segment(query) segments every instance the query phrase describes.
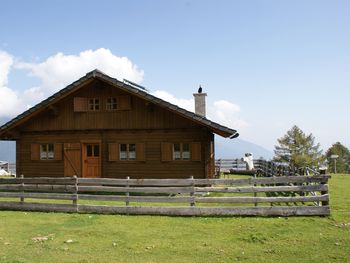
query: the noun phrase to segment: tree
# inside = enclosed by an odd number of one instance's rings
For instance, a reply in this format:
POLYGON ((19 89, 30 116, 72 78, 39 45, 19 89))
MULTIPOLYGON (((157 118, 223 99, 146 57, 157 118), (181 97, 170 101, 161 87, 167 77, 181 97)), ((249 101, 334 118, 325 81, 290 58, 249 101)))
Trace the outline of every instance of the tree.
POLYGON ((328 169, 331 173, 335 171, 334 167, 335 163, 334 159, 331 158, 332 155, 338 155, 338 158, 336 158, 336 171, 339 173, 347 173, 349 172, 350 158, 350 152, 348 148, 347 148, 339 142, 337 142, 331 146, 326 152, 325 156, 327 160, 328 164, 328 169))
POLYGON ((306 135, 298 126, 294 125, 283 137, 277 140, 279 144, 275 148, 274 153, 275 151, 274 161, 283 163, 295 168, 312 167, 318 166, 322 160, 322 151, 318 149, 320 148, 320 144, 315 144, 315 139, 312 134, 306 135))

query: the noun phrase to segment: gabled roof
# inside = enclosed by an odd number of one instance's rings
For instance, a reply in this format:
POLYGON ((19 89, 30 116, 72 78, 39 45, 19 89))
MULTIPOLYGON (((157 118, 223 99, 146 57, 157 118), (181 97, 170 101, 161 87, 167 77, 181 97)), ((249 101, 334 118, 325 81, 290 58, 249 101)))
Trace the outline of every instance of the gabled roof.
POLYGON ((64 88, 16 117, 0 127, 0 136, 11 129, 12 129, 29 119, 46 109, 53 104, 64 98, 95 79, 99 79, 119 88, 120 89, 131 94, 160 106, 193 121, 210 129, 215 133, 224 137, 230 137, 236 135, 237 131, 219 124, 197 114, 193 113, 161 99, 150 94, 145 91, 111 77, 96 69, 88 73, 83 77, 64 88))

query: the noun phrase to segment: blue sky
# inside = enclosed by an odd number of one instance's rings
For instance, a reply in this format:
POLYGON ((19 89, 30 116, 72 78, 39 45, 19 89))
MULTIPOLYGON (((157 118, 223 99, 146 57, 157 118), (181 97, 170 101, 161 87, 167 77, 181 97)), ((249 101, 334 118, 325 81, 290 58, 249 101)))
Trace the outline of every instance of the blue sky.
MULTIPOLYGON (((350 88, 350 1, 329 1, 233 1, 135 1, 11 1, 1 0, 0 22, 0 50, 5 58, 12 57, 0 76, 0 96, 14 91, 18 103, 31 105, 72 81, 82 76, 83 70, 96 65, 106 68, 117 58, 126 57, 130 63, 120 62, 122 67, 132 66, 127 76, 150 89, 155 95, 162 94, 173 102, 185 107, 191 103, 192 95, 200 83, 208 94, 207 103, 212 118, 238 130, 243 138, 272 150, 277 139, 295 124, 307 133, 313 133, 324 150, 337 140, 350 147, 350 124, 348 120, 350 88), (78 62, 88 63, 90 67, 80 67, 76 76, 64 68, 64 63, 67 59, 72 62, 71 71, 75 71, 78 62), (90 51, 89 55, 83 56, 81 52, 90 51), (98 59, 105 60, 102 66, 98 59), (47 77, 52 72, 52 80, 47 77), (21 97, 27 97, 24 103, 21 97), (63 79, 67 75, 67 83, 63 79), (27 96, 29 89, 31 96, 27 96)), ((0 109, 8 106, 9 100, 1 96, 0 109)), ((0 119, 9 118, 11 114, 0 110, 0 119)), ((124 77, 122 69, 117 78, 124 77)))

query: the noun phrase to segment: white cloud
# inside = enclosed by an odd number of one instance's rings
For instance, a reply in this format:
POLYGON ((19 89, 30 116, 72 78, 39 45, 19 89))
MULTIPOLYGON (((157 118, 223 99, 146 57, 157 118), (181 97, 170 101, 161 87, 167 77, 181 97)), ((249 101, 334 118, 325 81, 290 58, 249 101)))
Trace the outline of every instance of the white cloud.
MULTIPOLYGON (((238 105, 225 100, 215 101, 212 105, 207 105, 207 117, 212 120, 221 124, 227 126, 231 128, 238 129, 246 127, 247 123, 239 117, 240 109, 238 105)), ((194 98, 189 99, 177 98, 172 94, 166 91, 158 90, 151 93, 153 95, 187 110, 194 112, 194 98)))
POLYGON ((194 111, 194 102, 193 98, 191 99, 185 99, 177 98, 172 94, 171 94, 166 91, 160 90, 156 90, 158 91, 151 92, 151 94, 166 101, 185 109, 189 111, 195 112, 194 111))
POLYGON ((141 70, 126 57, 119 57, 115 55, 108 49, 101 48, 96 50, 87 50, 82 52, 77 55, 66 55, 62 53, 58 53, 52 56, 48 57, 45 61, 33 63, 29 63, 24 61, 14 62, 14 57, 6 52, 0 50, 0 117, 12 117, 21 112, 29 107, 34 105, 59 90, 93 70, 98 69, 110 76, 121 80, 125 78, 134 82, 139 83, 143 80, 144 72, 141 70), (22 92, 16 92, 7 86, 9 73, 15 68, 29 70, 29 75, 38 78, 41 82, 39 86, 31 87, 22 92))
POLYGON ((8 75, 11 67, 13 63, 13 57, 9 54, 6 52, 0 50, 0 87, 7 85, 8 81, 8 75))
POLYGON ((17 93, 7 87, 3 86, 1 87, 0 88, 0 117, 11 117, 21 112, 23 108, 20 100, 17 93))
POLYGON ((49 95, 83 76, 87 73, 95 69, 99 69, 108 75, 117 78, 121 80, 125 78, 137 83, 140 83, 143 79, 144 72, 141 70, 126 57, 121 57, 115 56, 109 49, 102 48, 95 50, 87 50, 82 52, 77 55, 66 55, 62 53, 58 53, 48 58, 43 62, 39 63, 30 63, 22 62, 15 64, 16 68, 25 69, 30 70, 30 75, 37 77, 42 81, 41 88, 41 92, 46 95, 49 95))
POLYGON ((0 50, 0 117, 9 117, 19 113, 21 110, 21 105, 20 100, 17 93, 11 89, 7 87, 8 81, 8 76, 10 72, 11 68, 13 64, 13 57, 6 52, 0 50))
POLYGON ((247 123, 238 116, 240 112, 240 107, 237 105, 225 100, 214 101, 213 105, 208 108, 208 114, 209 118, 223 125, 237 129, 243 128, 247 126, 247 123))

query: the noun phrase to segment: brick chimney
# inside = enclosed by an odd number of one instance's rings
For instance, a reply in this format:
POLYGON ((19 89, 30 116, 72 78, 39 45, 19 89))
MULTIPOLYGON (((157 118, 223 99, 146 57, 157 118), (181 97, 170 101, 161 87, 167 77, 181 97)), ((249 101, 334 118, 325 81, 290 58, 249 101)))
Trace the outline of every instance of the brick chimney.
POLYGON ((201 85, 198 90, 198 93, 195 93, 193 94, 195 102, 195 113, 204 117, 206 117, 206 103, 205 98, 207 95, 206 93, 202 93, 202 90, 201 85))

